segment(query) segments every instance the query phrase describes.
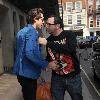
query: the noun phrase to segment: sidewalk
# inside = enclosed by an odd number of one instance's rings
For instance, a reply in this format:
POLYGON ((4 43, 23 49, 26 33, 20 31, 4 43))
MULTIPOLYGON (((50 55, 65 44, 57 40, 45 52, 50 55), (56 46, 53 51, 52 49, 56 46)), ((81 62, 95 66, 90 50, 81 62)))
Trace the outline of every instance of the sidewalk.
POLYGON ((9 74, 2 74, 4 75, 0 76, 0 100, 24 100, 22 99, 21 88, 18 82, 17 83, 17 79, 16 76, 9 74))
MULTIPOLYGON (((90 94, 88 89, 85 84, 83 80, 82 81, 82 92, 84 100, 93 100, 91 94, 90 94)), ((41 75, 42 76, 46 79, 45 80, 49 81, 51 78, 51 71, 49 70, 45 71, 43 71, 41 75)), ((64 100, 71 100, 70 96, 67 92, 66 90, 66 96, 65 94, 64 100)))
MULTIPOLYGON (((19 83, 18 83, 15 75, 7 74, 2 74, 4 75, 0 76, 0 100, 23 100, 21 91, 21 87, 20 87, 19 83)), ((82 81, 83 94, 84 100, 92 100, 92 98, 84 82, 82 81)), ((50 77, 51 73, 50 71, 46 71, 48 72, 43 72, 42 75, 47 81, 49 81, 51 76, 50 77)), ((71 100, 69 95, 66 91, 65 100, 71 100)))

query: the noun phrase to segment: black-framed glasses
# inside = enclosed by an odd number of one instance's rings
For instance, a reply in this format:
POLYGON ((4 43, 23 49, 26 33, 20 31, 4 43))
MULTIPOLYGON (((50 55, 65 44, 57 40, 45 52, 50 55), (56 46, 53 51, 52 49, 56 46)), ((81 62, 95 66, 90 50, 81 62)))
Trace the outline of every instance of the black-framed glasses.
POLYGON ((46 25, 55 25, 57 24, 46 23, 46 25))

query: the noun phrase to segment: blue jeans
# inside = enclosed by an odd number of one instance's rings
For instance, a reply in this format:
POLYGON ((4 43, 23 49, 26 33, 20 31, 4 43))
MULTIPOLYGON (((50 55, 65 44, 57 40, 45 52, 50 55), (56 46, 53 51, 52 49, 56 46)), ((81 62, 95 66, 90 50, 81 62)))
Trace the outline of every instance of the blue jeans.
POLYGON ((64 100, 65 91, 67 90, 70 95, 72 99, 73 100, 83 100, 82 91, 82 84, 80 74, 77 75, 73 77, 67 78, 56 75, 52 75, 51 82, 51 88, 52 100, 64 100))

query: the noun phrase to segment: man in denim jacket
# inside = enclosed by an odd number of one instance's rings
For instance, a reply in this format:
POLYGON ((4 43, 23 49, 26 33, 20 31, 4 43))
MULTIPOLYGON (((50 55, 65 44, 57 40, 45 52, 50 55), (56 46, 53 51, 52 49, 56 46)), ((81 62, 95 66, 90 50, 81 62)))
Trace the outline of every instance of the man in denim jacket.
POLYGON ((53 65, 53 69, 55 69, 57 65, 56 66, 55 61, 53 61, 49 63, 41 57, 40 49, 39 45, 39 41, 38 40, 39 34, 37 30, 37 28, 41 29, 43 25, 44 21, 43 13, 42 9, 38 8, 34 8, 36 9, 31 9, 28 14, 28 23, 30 24, 28 24, 22 29, 17 33, 16 40, 16 45, 17 51, 16 60, 14 66, 14 73, 17 75, 18 81, 22 87, 22 91, 24 100, 36 100, 36 95, 37 83, 37 79, 39 78, 41 71, 41 69, 46 68, 48 65, 48 67, 52 67, 53 65))

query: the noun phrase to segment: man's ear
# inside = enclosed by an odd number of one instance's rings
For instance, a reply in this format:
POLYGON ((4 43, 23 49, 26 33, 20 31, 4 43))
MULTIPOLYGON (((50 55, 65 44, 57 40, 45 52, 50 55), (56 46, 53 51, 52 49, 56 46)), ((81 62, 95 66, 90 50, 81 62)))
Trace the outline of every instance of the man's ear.
POLYGON ((36 18, 34 18, 33 21, 36 22, 36 18))

